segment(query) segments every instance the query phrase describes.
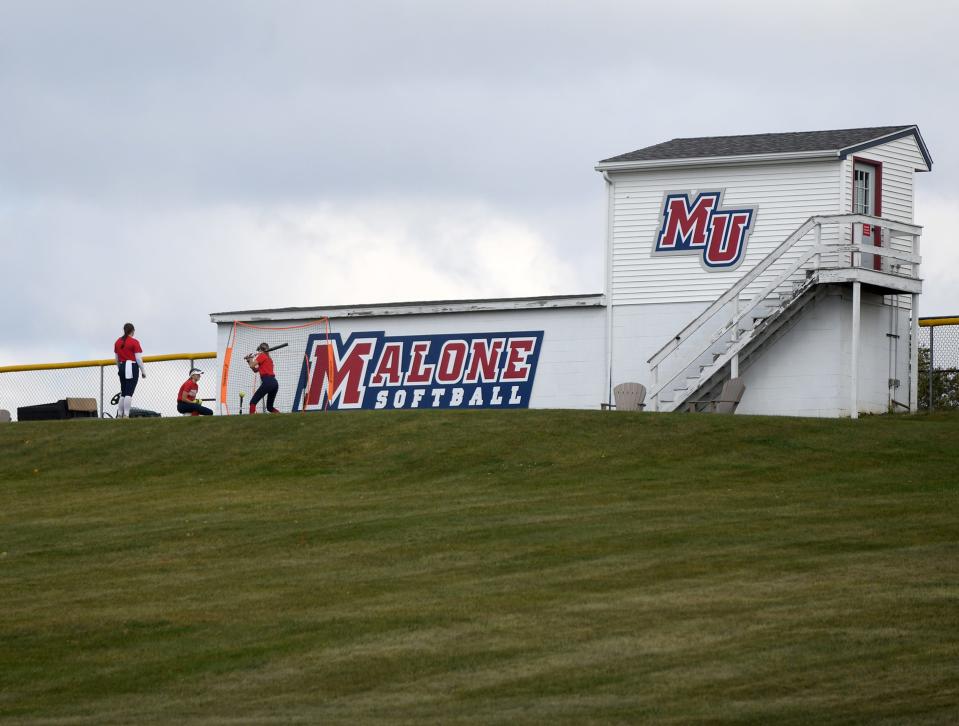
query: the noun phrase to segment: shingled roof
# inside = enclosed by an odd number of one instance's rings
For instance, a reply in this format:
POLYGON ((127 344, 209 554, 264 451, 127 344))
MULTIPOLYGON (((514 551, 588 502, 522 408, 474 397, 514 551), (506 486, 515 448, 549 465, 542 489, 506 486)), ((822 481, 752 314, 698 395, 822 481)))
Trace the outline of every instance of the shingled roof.
POLYGON ((915 136, 920 150, 929 168, 933 164, 916 125, 900 125, 852 129, 693 138, 679 138, 602 160, 600 164, 706 158, 785 154, 798 154, 816 152, 835 152, 840 159, 851 153, 881 143, 885 143, 911 134, 915 136))

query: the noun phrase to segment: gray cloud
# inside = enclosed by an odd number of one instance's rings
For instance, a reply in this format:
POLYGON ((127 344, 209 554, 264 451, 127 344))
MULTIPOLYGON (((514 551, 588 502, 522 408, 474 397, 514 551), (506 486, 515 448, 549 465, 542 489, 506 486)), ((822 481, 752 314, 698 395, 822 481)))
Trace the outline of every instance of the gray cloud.
MULTIPOLYGON (((919 190, 946 199, 959 187, 954 123, 959 11, 939 2, 808 2, 791 9, 761 2, 624 3, 599 0, 591 2, 350 2, 6 2, 0 8, 0 237, 20 302, 2 314, 4 327, 25 347, 57 329, 71 352, 101 345, 106 303, 50 291, 47 281, 78 277, 115 288, 129 311, 163 330, 163 345, 173 345, 177 329, 192 341, 212 335, 204 313, 216 309, 292 304, 281 290, 268 300, 256 295, 256 260, 237 255, 223 229, 235 237, 263 234, 280 209, 381 211, 382 239, 364 237, 364 246, 385 251, 401 236, 416 256, 437 246, 436 229, 399 233, 432 206, 444 220, 450 209, 483 209, 498 230, 527 229, 551 251, 556 265, 570 265, 574 289, 527 290, 515 279, 495 289, 505 294, 597 291, 602 284, 604 184, 591 167, 598 159, 676 137, 919 122, 937 164, 920 182, 919 190), (202 295, 176 277, 188 250, 203 250, 202 295)), ((446 290, 443 274, 467 295, 493 288, 460 275, 478 253, 466 242, 467 254, 446 246, 434 269, 408 291, 425 298, 446 290)), ((296 267, 302 247, 272 236, 272 249, 261 250, 280 271, 296 267)), ((379 298, 360 276, 352 284, 358 302, 379 298)), ((315 304, 352 301, 327 299, 319 289, 315 304)))

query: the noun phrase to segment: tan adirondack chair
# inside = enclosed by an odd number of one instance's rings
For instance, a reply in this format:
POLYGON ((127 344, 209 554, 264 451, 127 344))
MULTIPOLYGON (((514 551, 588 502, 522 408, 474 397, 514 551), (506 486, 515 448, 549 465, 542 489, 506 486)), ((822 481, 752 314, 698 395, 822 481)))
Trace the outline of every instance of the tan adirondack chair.
POLYGON ((645 406, 645 402, 646 388, 642 384, 634 382, 625 382, 614 387, 613 391, 615 406, 618 411, 641 411, 645 406))
POLYGON ((738 406, 746 387, 740 378, 731 378, 725 382, 717 399, 701 399, 686 402, 686 412, 696 412, 698 405, 706 404, 705 412, 724 414, 733 414, 738 406))

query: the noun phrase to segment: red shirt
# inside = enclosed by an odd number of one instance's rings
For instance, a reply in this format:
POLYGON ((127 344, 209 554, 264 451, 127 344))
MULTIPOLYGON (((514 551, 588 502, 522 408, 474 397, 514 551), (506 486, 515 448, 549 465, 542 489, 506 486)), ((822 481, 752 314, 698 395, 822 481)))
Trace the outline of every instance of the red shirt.
POLYGON ((115 354, 119 362, 132 361, 136 360, 135 353, 142 353, 142 349, 138 340, 129 335, 125 341, 122 337, 116 340, 114 348, 115 354))
POLYGON ((260 353, 256 358, 256 362, 258 365, 258 371, 261 377, 268 376, 274 376, 274 365, 272 359, 265 353, 260 353))
POLYGON ((182 384, 179 390, 177 400, 179 401, 186 400, 194 403, 198 389, 198 384, 192 380, 192 377, 182 384))

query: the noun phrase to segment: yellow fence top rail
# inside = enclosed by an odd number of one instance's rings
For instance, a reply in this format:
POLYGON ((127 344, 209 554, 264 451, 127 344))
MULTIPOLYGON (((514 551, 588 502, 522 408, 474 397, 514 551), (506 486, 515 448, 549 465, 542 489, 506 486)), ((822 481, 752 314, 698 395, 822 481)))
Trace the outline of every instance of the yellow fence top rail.
MULTIPOLYGON (((24 372, 31 371, 112 366, 116 365, 115 359, 100 359, 94 360, 54 363, 32 364, 8 366, 0 366, 0 373, 24 372)), ((199 352, 195 353, 179 353, 145 356, 143 358, 144 363, 181 360, 196 360, 215 359, 217 356, 216 352, 199 352)))
POLYGON ((918 325, 922 327, 932 327, 948 325, 959 325, 959 316, 948 316, 946 317, 933 317, 919 318, 918 325))

